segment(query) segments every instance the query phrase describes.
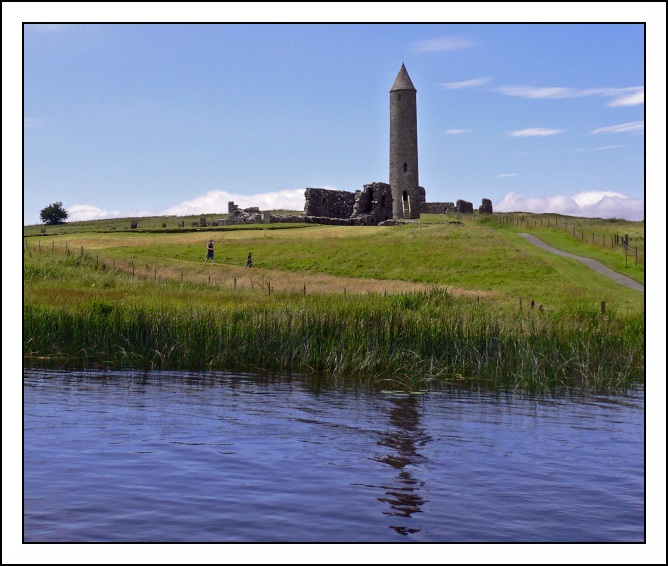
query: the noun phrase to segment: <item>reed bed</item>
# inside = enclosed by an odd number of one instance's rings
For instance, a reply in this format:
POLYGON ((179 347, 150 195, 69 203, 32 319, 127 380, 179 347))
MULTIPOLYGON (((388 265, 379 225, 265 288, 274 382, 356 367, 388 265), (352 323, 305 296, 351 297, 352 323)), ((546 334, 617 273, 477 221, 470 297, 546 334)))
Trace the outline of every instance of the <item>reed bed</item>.
POLYGON ((642 320, 628 315, 618 318, 585 310, 555 315, 533 311, 496 311, 485 305, 454 299, 441 289, 390 296, 306 297, 285 295, 274 297, 272 303, 260 306, 239 305, 224 309, 208 307, 170 308, 92 302, 69 309, 35 305, 24 306, 24 354, 27 365, 51 364, 127 368, 202 370, 215 369, 305 373, 352 381, 374 387, 401 389, 421 389, 435 382, 469 383, 527 389, 541 389, 562 386, 590 389, 622 388, 644 379, 644 337, 642 320))

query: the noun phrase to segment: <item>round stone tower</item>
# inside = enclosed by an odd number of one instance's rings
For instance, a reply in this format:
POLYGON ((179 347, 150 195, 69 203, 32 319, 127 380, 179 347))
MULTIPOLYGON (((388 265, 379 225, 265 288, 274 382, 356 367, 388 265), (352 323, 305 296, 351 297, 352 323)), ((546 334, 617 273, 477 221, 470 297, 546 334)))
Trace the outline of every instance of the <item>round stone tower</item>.
POLYGON ((420 218, 420 208, 418 166, 416 91, 403 63, 390 91, 390 173, 389 177, 392 195, 393 218, 397 219, 406 218, 420 218))

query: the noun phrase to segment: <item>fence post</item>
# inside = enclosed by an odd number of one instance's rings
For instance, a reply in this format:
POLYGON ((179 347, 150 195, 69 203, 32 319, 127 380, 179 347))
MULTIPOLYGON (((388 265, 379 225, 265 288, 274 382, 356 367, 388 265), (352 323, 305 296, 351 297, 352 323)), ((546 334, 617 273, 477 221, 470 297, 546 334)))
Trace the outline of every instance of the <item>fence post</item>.
POLYGON ((519 304, 521 310, 522 308, 522 299, 520 296, 519 300, 519 304))
POLYGON ((268 294, 270 297, 271 293, 271 284, 269 280, 268 282, 268 294))
POLYGON ((605 301, 602 301, 601 304, 601 315, 604 316, 606 312, 606 305, 605 301))
POLYGON ((135 266, 133 261, 132 263, 132 274, 134 277, 135 273, 135 266))
POLYGON ((236 290, 237 282, 237 280, 235 276, 234 278, 233 289, 236 290))
POLYGON ((635 250, 635 264, 637 267, 638 263, 638 248, 636 245, 635 250))
POLYGON ((81 256, 85 255, 84 254, 84 249, 82 244, 81 249, 81 256))
POLYGON ((306 294, 306 286, 304 282, 303 291, 303 295, 305 298, 306 294))

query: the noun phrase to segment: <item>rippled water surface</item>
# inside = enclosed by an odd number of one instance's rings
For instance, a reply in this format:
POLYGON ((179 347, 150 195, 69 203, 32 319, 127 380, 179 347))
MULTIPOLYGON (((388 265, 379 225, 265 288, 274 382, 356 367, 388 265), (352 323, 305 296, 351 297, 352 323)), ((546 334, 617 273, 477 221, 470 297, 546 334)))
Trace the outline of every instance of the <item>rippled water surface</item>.
POLYGON ((24 541, 177 542, 433 542, 644 541, 644 401, 642 391, 616 396, 539 396, 498 392, 446 391, 414 395, 363 393, 331 387, 317 388, 299 379, 222 374, 24 371, 24 541))

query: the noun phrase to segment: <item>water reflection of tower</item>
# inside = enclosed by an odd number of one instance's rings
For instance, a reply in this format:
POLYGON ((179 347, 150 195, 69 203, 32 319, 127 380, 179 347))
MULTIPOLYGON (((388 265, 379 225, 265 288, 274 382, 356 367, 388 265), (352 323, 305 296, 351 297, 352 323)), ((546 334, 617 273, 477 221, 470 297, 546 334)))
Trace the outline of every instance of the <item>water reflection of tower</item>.
MULTIPOLYGON (((413 513, 421 512, 420 508, 426 501, 420 494, 420 490, 425 483, 415 478, 412 471, 406 468, 420 463, 424 458, 418 453, 418 447, 423 445, 431 439, 419 426, 418 400, 416 396, 392 397, 393 406, 389 414, 391 428, 379 438, 378 445, 390 448, 388 453, 379 455, 374 459, 389 465, 398 471, 395 485, 382 487, 386 490, 384 498, 379 496, 378 500, 390 504, 390 510, 382 512, 388 516, 410 518, 413 513)), ((407 535, 421 530, 404 526, 389 525, 399 533, 407 535)))

